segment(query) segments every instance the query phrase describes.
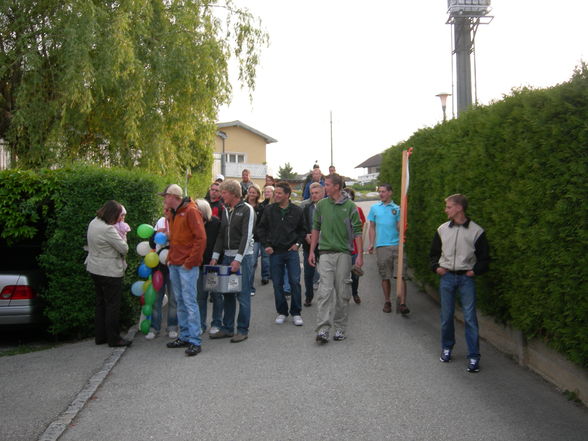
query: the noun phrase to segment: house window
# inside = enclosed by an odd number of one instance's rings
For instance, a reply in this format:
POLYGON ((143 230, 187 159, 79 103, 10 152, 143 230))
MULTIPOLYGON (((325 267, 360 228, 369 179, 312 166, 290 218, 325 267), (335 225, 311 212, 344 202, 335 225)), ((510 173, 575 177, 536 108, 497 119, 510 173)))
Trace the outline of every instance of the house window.
POLYGON ((241 163, 245 163, 245 154, 239 153, 229 153, 225 154, 226 163, 236 163, 234 164, 241 163))

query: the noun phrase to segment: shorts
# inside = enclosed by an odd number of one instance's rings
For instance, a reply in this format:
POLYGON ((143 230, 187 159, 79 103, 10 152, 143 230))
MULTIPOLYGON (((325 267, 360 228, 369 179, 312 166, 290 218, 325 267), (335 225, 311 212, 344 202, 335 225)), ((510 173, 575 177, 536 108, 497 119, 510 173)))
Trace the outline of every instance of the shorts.
MULTIPOLYGON (((377 247, 376 250, 377 264, 379 273, 382 280, 389 280, 396 277, 398 269, 397 265, 398 263, 398 244, 393 246, 387 246, 377 247)), ((404 256, 403 262, 402 277, 406 278, 406 256, 404 256)))

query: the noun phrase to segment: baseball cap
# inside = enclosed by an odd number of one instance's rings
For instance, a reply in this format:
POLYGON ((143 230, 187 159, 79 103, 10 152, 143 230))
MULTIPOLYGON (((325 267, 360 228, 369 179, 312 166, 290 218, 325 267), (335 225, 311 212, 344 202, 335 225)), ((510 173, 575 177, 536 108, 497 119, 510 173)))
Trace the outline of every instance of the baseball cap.
POLYGON ((171 184, 166 187, 164 191, 160 193, 158 193, 160 196, 171 195, 181 198, 183 197, 183 192, 180 186, 176 184, 171 184))

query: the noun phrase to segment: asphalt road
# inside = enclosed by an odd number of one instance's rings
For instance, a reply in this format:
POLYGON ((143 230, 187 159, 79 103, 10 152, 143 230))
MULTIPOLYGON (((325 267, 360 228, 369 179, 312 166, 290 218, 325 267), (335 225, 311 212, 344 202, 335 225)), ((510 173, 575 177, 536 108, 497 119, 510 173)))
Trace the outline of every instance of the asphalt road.
POLYGON ((536 375, 520 367, 487 344, 482 343, 482 371, 477 374, 467 374, 462 326, 458 326, 458 343, 454 352, 455 360, 447 364, 439 363, 439 332, 438 305, 409 283, 409 305, 413 311, 409 318, 383 313, 381 293, 373 255, 366 257, 366 274, 360 281, 361 305, 350 304, 348 340, 318 346, 314 340, 315 306, 303 309, 304 327, 295 327, 290 320, 283 325, 276 325, 271 285, 260 287, 253 301, 253 317, 249 340, 235 345, 225 340, 203 340, 203 353, 188 359, 181 350, 166 349, 163 337, 148 342, 140 334, 60 440, 445 440, 587 440, 588 414, 585 408, 573 403, 536 375))

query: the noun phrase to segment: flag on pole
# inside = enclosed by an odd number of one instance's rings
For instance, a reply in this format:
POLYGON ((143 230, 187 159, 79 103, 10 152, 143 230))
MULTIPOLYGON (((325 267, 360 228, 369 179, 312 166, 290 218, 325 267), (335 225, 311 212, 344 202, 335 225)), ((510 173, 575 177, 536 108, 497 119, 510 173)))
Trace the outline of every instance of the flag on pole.
POLYGON ((412 154, 412 148, 402 151, 402 163, 400 209, 400 227, 399 236, 398 259, 396 282, 396 293, 397 297, 396 302, 396 312, 399 313, 399 306, 406 303, 406 288, 403 277, 404 259, 404 246, 406 235, 406 231, 408 227, 407 220, 408 199, 407 195, 409 186, 409 159, 412 154))

